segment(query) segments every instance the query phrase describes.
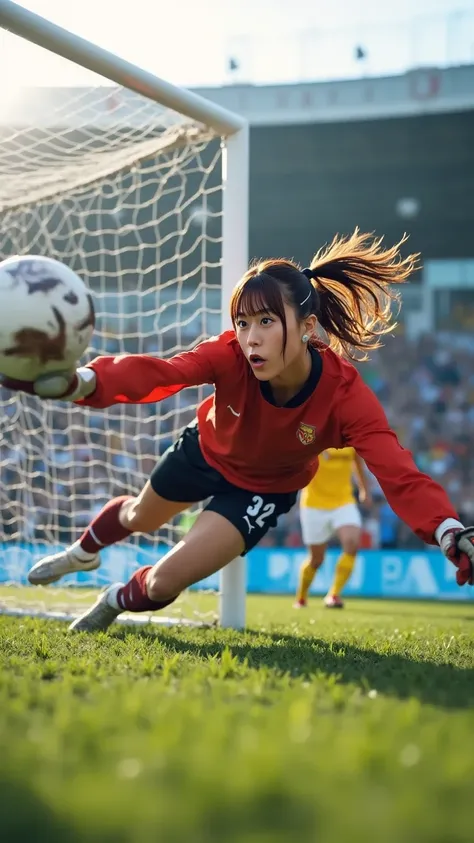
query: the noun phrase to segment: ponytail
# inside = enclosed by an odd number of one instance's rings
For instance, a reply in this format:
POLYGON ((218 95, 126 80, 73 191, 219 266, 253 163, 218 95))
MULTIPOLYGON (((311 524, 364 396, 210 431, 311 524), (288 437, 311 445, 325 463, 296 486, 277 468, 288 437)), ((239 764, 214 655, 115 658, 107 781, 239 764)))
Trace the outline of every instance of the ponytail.
POLYGON ((400 306, 400 295, 391 285, 405 283, 411 274, 419 268, 419 253, 402 258, 399 248, 407 241, 407 234, 392 248, 382 249, 382 238, 371 239, 371 234, 361 234, 357 228, 353 234, 346 238, 336 236, 330 245, 318 251, 305 275, 309 276, 318 296, 313 297, 319 305, 317 315, 321 326, 327 334, 329 344, 336 352, 353 360, 367 360, 367 351, 380 347, 380 337, 396 328, 392 305, 397 304, 396 316, 400 306), (362 356, 355 354, 362 351, 362 356))
POLYGON ((296 263, 283 258, 262 260, 254 263, 234 288, 230 309, 233 325, 237 323, 240 313, 255 314, 266 310, 277 314, 283 325, 283 352, 286 347, 287 329, 284 305, 285 300, 293 306, 298 321, 302 322, 312 314, 316 315, 327 337, 330 347, 339 354, 353 360, 366 360, 368 351, 379 347, 381 337, 395 328, 393 304, 400 305, 399 294, 392 286, 406 282, 411 274, 419 268, 419 254, 412 254, 403 259, 399 250, 407 239, 406 235, 393 247, 386 249, 382 248, 382 238, 374 238, 369 234, 361 234, 357 228, 350 237, 335 237, 330 245, 319 251, 314 257, 309 268, 303 269, 296 263))

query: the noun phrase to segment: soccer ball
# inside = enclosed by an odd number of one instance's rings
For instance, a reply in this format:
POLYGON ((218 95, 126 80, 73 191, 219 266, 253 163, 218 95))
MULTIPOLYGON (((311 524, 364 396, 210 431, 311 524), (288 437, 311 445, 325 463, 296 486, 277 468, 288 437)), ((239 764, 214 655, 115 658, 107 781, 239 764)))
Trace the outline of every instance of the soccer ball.
POLYGON ((92 298, 81 278, 72 270, 57 260, 40 256, 15 256, 0 262, 0 374, 12 379, 30 384, 43 375, 54 372, 72 372, 88 345, 94 329, 95 317, 92 298))

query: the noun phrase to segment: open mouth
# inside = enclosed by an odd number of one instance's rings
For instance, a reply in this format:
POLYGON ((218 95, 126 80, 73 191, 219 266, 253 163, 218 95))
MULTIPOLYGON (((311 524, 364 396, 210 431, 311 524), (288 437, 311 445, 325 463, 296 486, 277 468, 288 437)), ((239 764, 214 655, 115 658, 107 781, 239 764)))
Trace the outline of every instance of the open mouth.
POLYGON ((265 364, 266 360, 259 355, 255 353, 251 353, 249 356, 249 361, 253 369, 254 368, 259 368, 265 364))

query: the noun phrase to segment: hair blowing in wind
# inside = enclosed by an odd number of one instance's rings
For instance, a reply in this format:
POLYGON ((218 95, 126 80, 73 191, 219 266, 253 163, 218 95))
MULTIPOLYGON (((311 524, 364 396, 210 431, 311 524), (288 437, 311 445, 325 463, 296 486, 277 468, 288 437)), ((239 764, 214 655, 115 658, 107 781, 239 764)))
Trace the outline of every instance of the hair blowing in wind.
POLYGON ((382 238, 374 238, 372 234, 362 233, 357 229, 347 238, 336 236, 330 244, 317 252, 310 265, 313 275, 313 284, 320 298, 318 319, 328 338, 330 346, 338 353, 351 359, 367 360, 367 352, 380 346, 380 338, 396 327, 393 310, 394 302, 398 305, 396 313, 399 309, 400 297, 394 286, 406 282, 412 273, 419 268, 419 252, 402 257, 400 249, 408 238, 405 234, 398 243, 389 248, 383 248, 382 238))

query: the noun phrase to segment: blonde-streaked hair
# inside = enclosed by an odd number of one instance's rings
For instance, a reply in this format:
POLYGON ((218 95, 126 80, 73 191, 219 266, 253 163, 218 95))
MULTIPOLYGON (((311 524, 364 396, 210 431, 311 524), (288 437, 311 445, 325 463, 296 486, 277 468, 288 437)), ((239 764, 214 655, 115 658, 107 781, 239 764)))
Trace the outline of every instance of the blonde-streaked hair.
POLYGON ((294 308, 298 320, 302 321, 314 313, 328 338, 329 346, 339 354, 353 360, 367 360, 367 352, 381 346, 381 337, 394 329, 399 308, 399 294, 395 286, 406 282, 419 267, 419 253, 402 256, 400 250, 408 238, 405 234, 395 246, 383 248, 383 238, 356 230, 348 237, 335 236, 333 241, 315 254, 308 269, 303 270, 296 262, 281 258, 258 261, 251 266, 234 289, 231 301, 231 317, 235 325, 239 314, 252 315, 264 311, 276 314, 283 323, 283 351, 286 345, 287 331, 284 307, 285 301, 294 308))

